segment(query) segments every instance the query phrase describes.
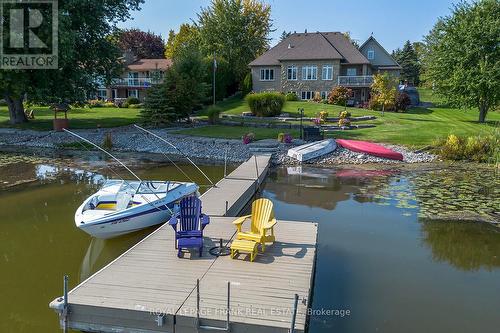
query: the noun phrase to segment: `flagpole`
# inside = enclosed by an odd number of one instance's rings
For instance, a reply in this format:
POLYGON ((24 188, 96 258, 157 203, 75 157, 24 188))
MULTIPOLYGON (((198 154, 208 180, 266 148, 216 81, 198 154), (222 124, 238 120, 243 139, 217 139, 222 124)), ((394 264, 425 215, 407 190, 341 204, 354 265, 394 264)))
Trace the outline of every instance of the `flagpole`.
POLYGON ((216 69, 217 65, 216 64, 215 51, 213 54, 213 105, 217 104, 216 103, 216 84, 215 86, 216 79, 215 81, 216 69))

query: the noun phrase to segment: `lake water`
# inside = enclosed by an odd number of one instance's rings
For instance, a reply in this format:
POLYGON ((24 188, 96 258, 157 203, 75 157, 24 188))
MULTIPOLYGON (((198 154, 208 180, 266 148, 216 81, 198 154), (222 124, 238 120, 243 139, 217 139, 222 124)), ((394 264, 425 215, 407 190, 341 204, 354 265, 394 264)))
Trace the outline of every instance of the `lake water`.
MULTIPOLYGON (((317 314, 310 319, 310 332, 497 332, 500 325, 500 229, 487 224, 428 220, 428 216, 444 216, 466 210, 469 215, 495 219, 500 207, 499 179, 493 170, 439 169, 419 171, 293 168, 279 168, 272 171, 263 189, 262 195, 274 200, 277 219, 319 222, 319 239, 313 302, 313 310, 349 310, 349 315, 342 317, 317 314)), ((93 239, 76 228, 73 221, 74 211, 85 198, 96 190, 105 176, 116 176, 98 159, 84 159, 79 161, 2 154, 0 161, 0 332, 58 332, 57 315, 48 308, 48 303, 62 292, 62 275, 69 274, 72 287, 115 258, 150 232, 150 230, 107 241, 93 239)), ((142 178, 187 180, 175 167, 152 164, 137 159, 132 164, 142 178)), ((223 168, 218 166, 202 166, 213 180, 222 178, 223 168)), ((188 166, 182 166, 189 174, 197 175, 196 171, 188 166)), ((202 176, 193 176, 195 181, 206 184, 202 176)))

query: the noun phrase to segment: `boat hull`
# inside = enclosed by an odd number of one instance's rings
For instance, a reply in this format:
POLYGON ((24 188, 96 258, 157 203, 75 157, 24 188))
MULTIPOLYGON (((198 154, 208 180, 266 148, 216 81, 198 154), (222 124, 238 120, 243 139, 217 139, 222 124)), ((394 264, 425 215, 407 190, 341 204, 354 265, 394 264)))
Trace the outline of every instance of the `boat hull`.
POLYGON ((162 206, 163 209, 159 210, 155 208, 139 213, 132 215, 119 214, 105 220, 88 224, 80 224, 79 228, 94 237, 104 239, 113 238, 133 232, 166 222, 171 216, 170 212, 162 206))
POLYGON ((355 152, 363 153, 383 158, 395 160, 403 161, 403 156, 402 154, 377 144, 371 142, 354 140, 337 139, 337 144, 345 148, 355 152))
POLYGON ((288 156, 298 160, 298 161, 302 162, 325 155, 335 150, 337 146, 336 145, 335 140, 331 139, 326 140, 318 141, 310 143, 289 149, 287 154, 288 156))

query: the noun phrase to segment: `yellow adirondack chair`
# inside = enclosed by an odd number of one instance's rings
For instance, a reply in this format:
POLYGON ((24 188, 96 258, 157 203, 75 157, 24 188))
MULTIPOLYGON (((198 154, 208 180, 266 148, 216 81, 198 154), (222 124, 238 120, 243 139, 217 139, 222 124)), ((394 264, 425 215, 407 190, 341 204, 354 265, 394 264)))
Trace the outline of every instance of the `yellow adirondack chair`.
POLYGON ((252 204, 252 214, 240 217, 232 223, 237 227, 237 232, 236 239, 241 240, 249 240, 261 244, 262 253, 265 251, 266 242, 269 243, 275 241, 274 230, 274 226, 277 222, 274 215, 273 204, 269 199, 257 199, 252 204), (243 231, 242 226, 246 219, 250 218, 251 222, 250 231, 243 231))

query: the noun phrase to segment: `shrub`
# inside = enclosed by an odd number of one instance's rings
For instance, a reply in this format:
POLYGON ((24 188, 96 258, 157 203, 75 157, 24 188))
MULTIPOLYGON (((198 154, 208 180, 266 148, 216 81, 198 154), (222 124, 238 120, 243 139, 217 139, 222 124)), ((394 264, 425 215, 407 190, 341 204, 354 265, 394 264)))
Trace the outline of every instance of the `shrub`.
POLYGON ((319 117, 323 123, 327 121, 328 115, 329 115, 327 111, 322 111, 319 113, 319 117))
POLYGON ((253 88, 252 77, 251 72, 248 72, 244 78, 243 82, 242 83, 242 92, 244 96, 245 96, 251 92, 253 88))
POLYGON ((108 108, 115 107, 115 104, 112 102, 105 102, 103 105, 108 108))
POLYGON ((140 104, 140 100, 138 98, 134 97, 128 97, 126 101, 127 104, 130 105, 140 104))
POLYGON ((93 108, 102 107, 103 107, 104 104, 102 100, 94 99, 96 100, 89 100, 88 103, 89 107, 93 108))
POLYGON ((291 143, 293 139, 291 135, 289 133, 285 133, 284 138, 284 143, 289 144, 291 143))
POLYGON ((284 140, 284 138, 285 134, 283 133, 279 133, 278 136, 277 140, 279 141, 277 142, 283 142, 284 140))
POLYGON ((466 160, 478 162, 486 162, 490 161, 495 162, 498 157, 498 146, 500 139, 500 135, 496 133, 492 135, 484 136, 459 137, 452 134, 443 140, 439 140, 434 143, 436 147, 436 152, 443 158, 451 160, 466 160))
POLYGON ((342 86, 335 86, 331 91, 328 96, 328 104, 342 105, 342 106, 346 105, 347 101, 352 95, 352 90, 346 87, 342 86))
POLYGON ((339 114, 339 118, 349 118, 353 115, 348 111, 344 110, 343 112, 342 110, 339 114))
POLYGON ((117 99, 113 102, 114 104, 114 106, 119 108, 126 107, 125 104, 126 102, 122 99, 117 99))
POLYGON ((403 92, 401 93, 400 93, 396 96, 395 105, 396 110, 401 111, 406 111, 411 104, 411 100, 408 94, 404 92, 403 92))
POLYGON ((209 107, 208 106, 207 112, 208 120, 210 124, 214 124, 218 122, 220 115, 221 111, 222 113, 222 108, 221 108, 217 106, 213 105, 209 107))
POLYGON ((6 101, 4 99, 0 99, 0 106, 7 106, 8 105, 6 101))
POLYGON ((315 92, 313 97, 313 101, 317 103, 323 102, 322 101, 322 100, 320 92, 315 92))
POLYGON ((343 126, 347 127, 350 126, 351 122, 349 118, 341 118, 340 120, 339 118, 338 125, 341 127, 345 127, 343 126))
POLYGON ((258 93, 250 94, 246 96, 246 100, 253 114, 257 116, 266 117, 277 116, 280 114, 283 107, 285 103, 285 97, 283 94, 274 92, 264 92, 262 93, 258 93))
POLYGON ((242 139, 244 144, 248 144, 254 141, 255 139, 255 134, 253 133, 248 133, 244 135, 242 139))
POLYGON ((299 99, 296 93, 292 92, 288 93, 285 96, 286 101, 298 101, 299 99))

